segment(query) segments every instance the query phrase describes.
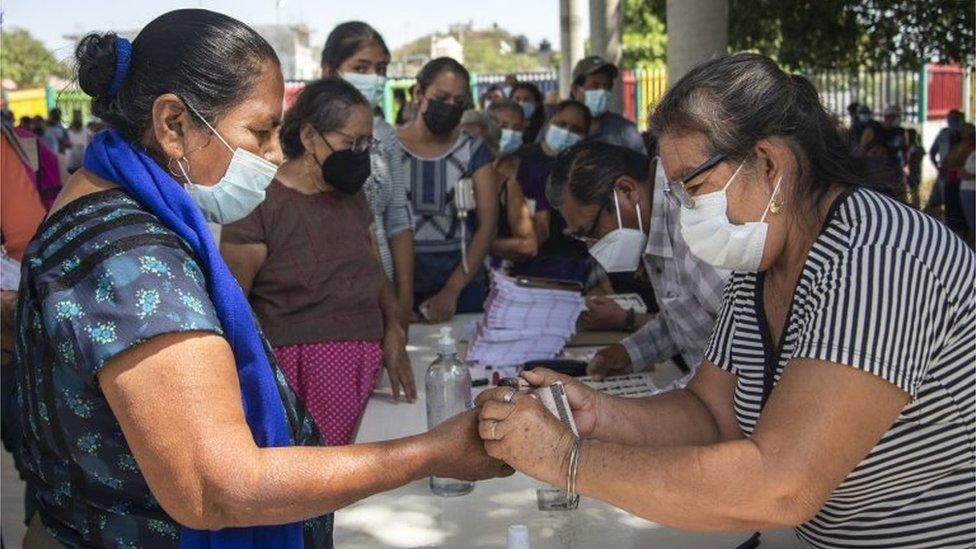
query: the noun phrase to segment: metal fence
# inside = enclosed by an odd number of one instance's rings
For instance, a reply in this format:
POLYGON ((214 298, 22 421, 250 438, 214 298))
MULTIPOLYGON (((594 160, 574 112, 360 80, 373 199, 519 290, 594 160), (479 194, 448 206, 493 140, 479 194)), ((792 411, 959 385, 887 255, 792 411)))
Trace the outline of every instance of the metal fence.
MULTIPOLYGON (((841 119, 845 118, 847 106, 853 102, 868 105, 879 119, 887 106, 897 106, 902 110, 904 123, 912 124, 941 119, 952 109, 962 109, 970 119, 976 112, 976 68, 933 64, 916 69, 868 70, 818 70, 805 73, 817 89, 824 104, 841 119)), ((646 129, 648 116, 667 89, 668 80, 666 68, 621 70, 622 114, 636 123, 642 131, 646 129)), ((33 89, 3 92, 3 104, 18 116, 36 114, 45 116, 52 107, 59 106, 68 120, 78 110, 85 120, 89 117, 89 98, 80 90, 71 88, 59 90, 46 87, 33 89)), ((533 83, 545 94, 559 89, 558 74, 554 71, 525 71, 514 73, 518 80, 533 83)), ((415 79, 398 77, 388 79, 382 107, 391 123, 395 115, 394 90, 402 89, 408 99, 415 79)), ((492 86, 503 82, 507 74, 472 74, 471 93, 477 99, 492 86)), ((287 82, 285 89, 285 106, 289 107, 304 86, 304 82, 287 82)))
POLYGON ((847 106, 854 102, 870 107, 878 119, 886 107, 895 106, 901 109, 903 121, 917 123, 923 121, 926 76, 924 69, 909 70, 861 71, 833 70, 810 71, 805 74, 819 92, 822 101, 829 110, 842 119, 847 116, 847 106))
POLYGON ((621 71, 622 96, 622 115, 635 122, 641 131, 646 130, 650 113, 667 89, 667 72, 665 68, 645 69, 625 70, 621 71))

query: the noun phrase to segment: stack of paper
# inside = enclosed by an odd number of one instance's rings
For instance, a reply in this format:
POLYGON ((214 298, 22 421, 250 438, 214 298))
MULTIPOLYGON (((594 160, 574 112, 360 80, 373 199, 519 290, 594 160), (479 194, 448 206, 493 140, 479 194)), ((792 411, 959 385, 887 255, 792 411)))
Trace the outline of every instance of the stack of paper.
POLYGON ((575 331, 577 319, 584 307, 584 299, 577 291, 521 285, 515 279, 493 271, 490 292, 485 304, 486 313, 483 321, 478 327, 469 347, 466 359, 484 366, 509 366, 520 365, 528 361, 556 358, 575 331))

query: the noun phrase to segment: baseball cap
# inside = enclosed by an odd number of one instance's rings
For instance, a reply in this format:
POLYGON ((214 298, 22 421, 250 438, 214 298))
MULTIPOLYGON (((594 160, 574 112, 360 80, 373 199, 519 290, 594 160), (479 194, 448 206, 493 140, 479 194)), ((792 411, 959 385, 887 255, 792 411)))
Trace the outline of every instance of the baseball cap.
POLYGON ((580 77, 592 74, 606 68, 610 70, 611 78, 616 78, 618 74, 618 69, 614 64, 597 55, 592 55, 584 57, 575 66, 572 73, 572 77, 574 81, 580 77))

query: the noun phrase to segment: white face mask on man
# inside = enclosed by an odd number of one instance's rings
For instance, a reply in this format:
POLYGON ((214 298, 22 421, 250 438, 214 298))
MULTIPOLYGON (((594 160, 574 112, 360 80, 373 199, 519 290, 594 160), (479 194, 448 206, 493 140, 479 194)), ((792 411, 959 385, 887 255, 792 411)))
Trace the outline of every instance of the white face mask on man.
POLYGON ((639 229, 623 228, 620 212, 619 201, 616 190, 613 190, 613 197, 618 224, 618 228, 609 232, 590 248, 589 252, 607 273, 628 272, 636 271, 639 265, 647 243, 648 237, 643 228, 640 205, 635 203, 639 229))
POLYGON ((695 197, 693 208, 681 208, 680 213, 681 234, 693 255, 705 262, 716 267, 743 272, 758 272, 762 260, 768 227, 768 223, 764 221, 783 178, 777 180, 771 197, 759 221, 734 224, 727 217, 727 190, 741 170, 744 164, 740 164, 721 190, 695 197))

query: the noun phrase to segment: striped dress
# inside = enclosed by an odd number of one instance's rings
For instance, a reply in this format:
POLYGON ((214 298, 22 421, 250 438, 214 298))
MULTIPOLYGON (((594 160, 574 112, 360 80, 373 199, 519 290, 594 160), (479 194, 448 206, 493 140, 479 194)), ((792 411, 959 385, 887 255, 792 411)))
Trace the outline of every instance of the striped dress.
POLYGON ((394 171, 400 168, 399 164, 393 162, 397 152, 395 131, 382 117, 374 117, 373 134, 378 143, 377 148, 371 152, 371 174, 364 185, 363 190, 373 214, 373 228, 379 250, 382 267, 389 280, 394 281, 394 266, 389 240, 395 235, 406 230, 412 230, 413 225, 406 199, 406 192, 402 178, 394 171))
POLYGON ((912 397, 890 429, 831 495, 816 517, 796 529, 799 538, 814 547, 973 547, 976 543, 976 472, 974 468, 976 384, 976 299, 973 251, 936 220, 870 190, 847 191, 836 200, 802 270, 783 332, 781 352, 776 357, 762 308, 763 274, 735 273, 727 287, 724 301, 705 358, 735 375, 734 410, 744 435, 751 436, 765 398, 791 359, 806 358, 833 362, 870 372, 902 389, 912 397))

